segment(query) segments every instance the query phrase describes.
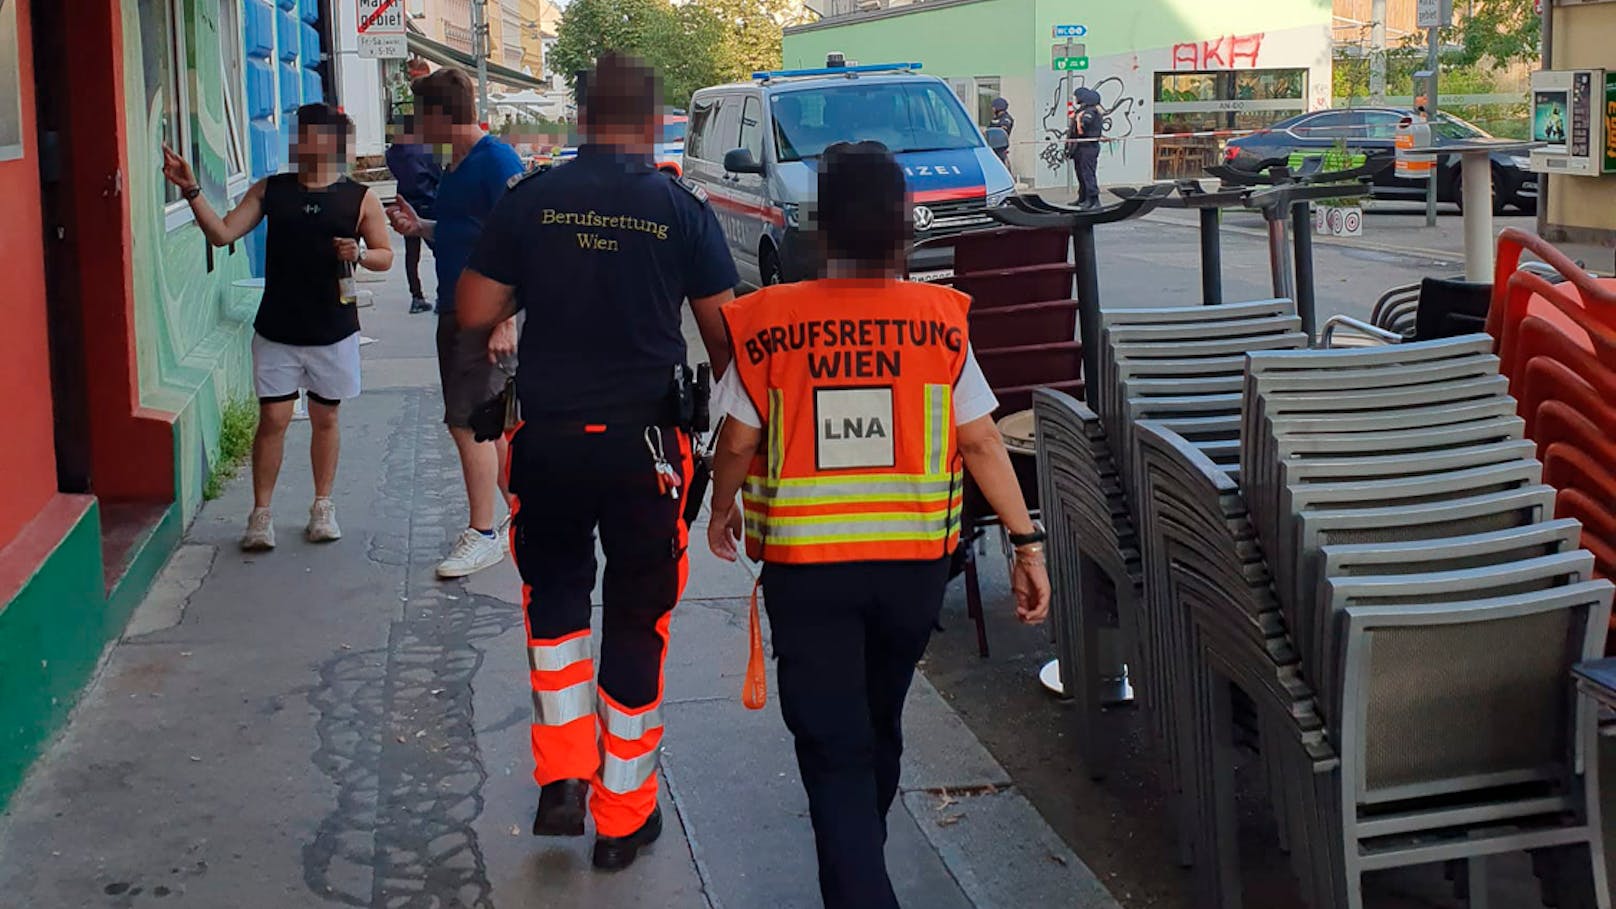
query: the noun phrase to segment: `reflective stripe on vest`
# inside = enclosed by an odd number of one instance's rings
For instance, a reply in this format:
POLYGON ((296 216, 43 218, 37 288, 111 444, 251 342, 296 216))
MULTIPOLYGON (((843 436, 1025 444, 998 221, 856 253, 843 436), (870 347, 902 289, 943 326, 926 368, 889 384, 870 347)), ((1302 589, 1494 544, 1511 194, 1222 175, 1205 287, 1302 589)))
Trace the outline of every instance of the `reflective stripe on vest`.
POLYGON ((585 681, 554 691, 533 691, 534 725, 561 726, 593 714, 595 698, 593 681, 585 681))

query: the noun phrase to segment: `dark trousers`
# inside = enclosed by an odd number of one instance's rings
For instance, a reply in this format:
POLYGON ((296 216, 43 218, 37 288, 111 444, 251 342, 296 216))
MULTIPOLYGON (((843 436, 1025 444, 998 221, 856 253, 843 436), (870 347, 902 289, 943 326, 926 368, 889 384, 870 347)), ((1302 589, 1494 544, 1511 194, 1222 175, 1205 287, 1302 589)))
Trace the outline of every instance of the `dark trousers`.
MULTIPOLYGON (((665 642, 659 623, 674 607, 687 577, 687 534, 677 502, 659 489, 641 426, 595 434, 545 431, 529 423, 519 430, 511 443, 510 486, 520 505, 513 523, 512 551, 528 595, 526 607, 530 639, 554 639, 589 627, 597 569, 595 535, 597 526, 606 561, 603 582, 603 622, 599 667, 599 686, 617 702, 635 709, 659 699, 665 642)), ((675 429, 663 429, 666 459, 688 479, 691 468, 688 444, 675 429)))
POLYGON ((779 692, 785 721, 792 734, 814 829, 822 896, 826 909, 895 909, 899 906, 885 867, 886 817, 898 791, 902 738, 902 710, 917 662, 923 655, 939 612, 948 575, 948 559, 923 562, 878 562, 801 566, 766 564, 762 581, 778 669, 779 692))
POLYGON ((408 284, 412 298, 424 297, 419 271, 423 240, 418 237, 405 237, 405 261, 408 284))
POLYGON ((1099 186, 1097 176, 1097 166, 1100 150, 1099 145, 1093 142, 1080 144, 1075 151, 1074 162, 1080 187, 1079 202, 1098 202, 1100 198, 1099 186))

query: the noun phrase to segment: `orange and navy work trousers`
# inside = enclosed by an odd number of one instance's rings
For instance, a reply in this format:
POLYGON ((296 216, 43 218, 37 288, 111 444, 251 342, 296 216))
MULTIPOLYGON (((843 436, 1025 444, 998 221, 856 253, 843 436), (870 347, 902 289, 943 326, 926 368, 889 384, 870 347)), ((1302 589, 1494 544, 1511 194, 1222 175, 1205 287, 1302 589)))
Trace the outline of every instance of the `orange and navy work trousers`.
MULTIPOLYGON (((512 551, 522 578, 534 717, 531 732, 536 781, 541 787, 565 778, 591 781, 590 809, 600 835, 617 838, 635 832, 658 804, 657 763, 663 733, 662 700, 670 617, 687 579, 688 530, 681 519, 682 501, 668 495, 658 480, 642 425, 547 425, 530 420, 512 438, 509 485, 518 502, 511 530, 512 551), (597 576, 595 533, 604 556, 601 633, 597 642, 591 629, 592 595, 597 576)), ((665 457, 688 487, 692 464, 688 436, 665 426, 662 431, 665 457)))

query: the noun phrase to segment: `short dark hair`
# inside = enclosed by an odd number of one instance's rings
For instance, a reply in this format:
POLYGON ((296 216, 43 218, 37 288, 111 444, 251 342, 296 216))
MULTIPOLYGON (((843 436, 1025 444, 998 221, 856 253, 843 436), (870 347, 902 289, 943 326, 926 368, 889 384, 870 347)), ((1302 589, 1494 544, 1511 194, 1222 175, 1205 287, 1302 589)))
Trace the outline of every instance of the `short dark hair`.
POLYGON ((872 265, 885 263, 900 255, 911 234, 912 224, 905 173, 890 151, 880 142, 863 141, 855 143, 839 142, 826 147, 820 159, 816 222, 826 253, 832 258, 872 265))
POLYGON ((447 114, 455 125, 478 123, 478 116, 474 83, 469 75, 458 68, 446 67, 418 79, 412 85, 412 90, 418 103, 424 111, 428 109, 447 114))
POLYGON ((295 113, 295 122, 298 130, 314 127, 323 127, 332 128, 337 135, 340 154, 346 155, 353 126, 351 119, 337 107, 324 103, 316 102, 300 106, 295 113))
POLYGON ((592 70, 582 75, 582 108, 580 115, 585 124, 592 126, 638 127, 654 122, 661 105, 661 85, 654 69, 638 57, 615 51, 606 51, 598 57, 592 70))

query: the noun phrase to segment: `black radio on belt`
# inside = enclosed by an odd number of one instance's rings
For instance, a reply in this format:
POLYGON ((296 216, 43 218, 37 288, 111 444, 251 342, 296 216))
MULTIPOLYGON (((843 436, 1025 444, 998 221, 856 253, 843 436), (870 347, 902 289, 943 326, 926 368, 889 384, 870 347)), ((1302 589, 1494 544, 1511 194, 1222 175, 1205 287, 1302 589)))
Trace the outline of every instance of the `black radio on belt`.
POLYGON ((688 366, 680 365, 674 368, 670 391, 670 397, 678 426, 691 433, 705 433, 710 427, 711 368, 703 362, 694 372, 688 366))

